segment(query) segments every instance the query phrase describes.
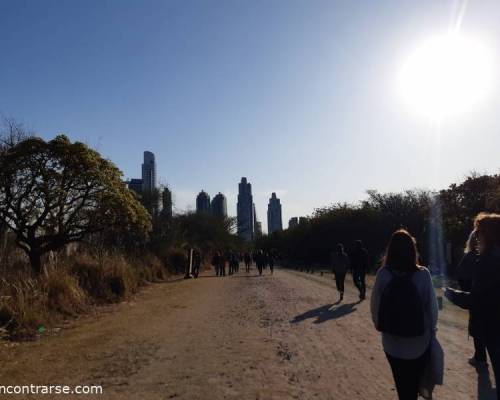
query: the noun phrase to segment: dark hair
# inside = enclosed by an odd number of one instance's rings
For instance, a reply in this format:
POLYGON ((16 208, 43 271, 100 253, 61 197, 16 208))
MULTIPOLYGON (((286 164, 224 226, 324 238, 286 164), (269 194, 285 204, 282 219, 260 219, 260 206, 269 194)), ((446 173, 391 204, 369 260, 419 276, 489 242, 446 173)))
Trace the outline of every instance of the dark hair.
POLYGON ((344 253, 344 247, 342 243, 338 243, 337 246, 337 251, 339 254, 344 253))
POLYGON ((418 254, 415 240, 405 229, 401 229, 394 232, 391 236, 384 259, 384 266, 397 271, 408 272, 418 269, 418 254))

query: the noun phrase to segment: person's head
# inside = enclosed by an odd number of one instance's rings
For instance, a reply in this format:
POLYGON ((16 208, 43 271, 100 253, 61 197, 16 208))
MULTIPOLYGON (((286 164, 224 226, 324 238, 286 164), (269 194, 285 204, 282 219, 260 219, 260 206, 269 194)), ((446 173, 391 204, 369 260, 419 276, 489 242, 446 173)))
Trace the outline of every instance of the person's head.
POLYGON ((474 221, 474 227, 477 232, 479 244, 479 251, 483 252, 491 248, 500 247, 500 214, 490 213, 479 213, 476 217, 474 221))
POLYGON ((404 272, 409 272, 417 269, 418 261, 418 254, 415 240, 404 228, 396 231, 391 235, 384 259, 384 266, 389 267, 394 270, 404 272))
POLYGON ((362 249, 363 245, 361 240, 356 240, 355 243, 355 249, 358 250, 362 249))
POLYGON ((342 243, 338 243, 336 247, 337 249, 337 251, 339 254, 344 253, 344 247, 342 243))
POLYGON ((464 253, 477 252, 478 250, 478 234, 476 230, 473 230, 470 234, 466 242, 465 246, 464 253))

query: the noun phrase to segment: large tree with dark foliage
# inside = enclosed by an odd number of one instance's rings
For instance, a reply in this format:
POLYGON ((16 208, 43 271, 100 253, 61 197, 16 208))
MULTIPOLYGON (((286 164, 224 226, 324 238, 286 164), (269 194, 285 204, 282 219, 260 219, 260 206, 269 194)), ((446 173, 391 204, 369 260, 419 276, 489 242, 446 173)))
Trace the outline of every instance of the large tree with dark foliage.
POLYGON ((151 228, 150 218, 147 212, 132 193, 128 190, 122 180, 122 174, 114 164, 100 156, 98 152, 79 142, 71 143, 67 136, 61 135, 48 142, 36 137, 21 138, 19 142, 4 147, 0 153, 0 221, 6 224, 16 237, 16 243, 27 255, 35 272, 40 273, 42 266, 42 256, 47 252, 57 250, 69 243, 80 241, 90 234, 102 231, 110 228, 133 231, 137 235, 146 236, 151 228))

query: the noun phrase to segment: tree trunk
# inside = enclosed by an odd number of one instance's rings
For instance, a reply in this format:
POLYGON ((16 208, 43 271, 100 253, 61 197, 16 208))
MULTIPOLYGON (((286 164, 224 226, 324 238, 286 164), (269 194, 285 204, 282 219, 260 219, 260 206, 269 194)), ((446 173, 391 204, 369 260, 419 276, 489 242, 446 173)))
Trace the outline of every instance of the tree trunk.
POLYGON ((31 266, 34 272, 39 275, 42 271, 41 253, 39 251, 33 250, 28 253, 28 254, 31 266))

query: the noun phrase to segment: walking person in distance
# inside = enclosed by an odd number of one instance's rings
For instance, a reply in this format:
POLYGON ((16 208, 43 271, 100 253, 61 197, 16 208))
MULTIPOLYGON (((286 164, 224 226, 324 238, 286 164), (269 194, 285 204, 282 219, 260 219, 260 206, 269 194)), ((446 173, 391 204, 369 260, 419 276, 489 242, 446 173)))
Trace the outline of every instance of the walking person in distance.
POLYGON ((345 278, 347 271, 349 267, 349 258, 344 249, 343 244, 338 243, 336 249, 332 254, 332 271, 335 278, 337 291, 339 292, 339 302, 342 302, 344 295, 344 288, 345 278))
POLYGON ((414 238, 406 230, 398 230, 391 236, 382 268, 378 271, 371 298, 371 308, 372 318, 376 328, 382 333, 382 344, 393 374, 399 399, 404 400, 414 400, 418 398, 420 381, 423 377, 428 360, 430 345, 436 330, 438 311, 437 301, 429 271, 425 268, 418 265, 418 254, 414 238))
POLYGON ((368 254, 367 250, 363 247, 361 239, 355 242, 355 247, 350 257, 350 261, 352 270, 353 280, 354 284, 359 291, 359 296, 360 300, 364 300, 366 296, 366 283, 365 281, 367 272, 369 267, 368 254))

